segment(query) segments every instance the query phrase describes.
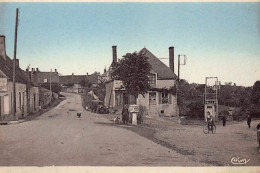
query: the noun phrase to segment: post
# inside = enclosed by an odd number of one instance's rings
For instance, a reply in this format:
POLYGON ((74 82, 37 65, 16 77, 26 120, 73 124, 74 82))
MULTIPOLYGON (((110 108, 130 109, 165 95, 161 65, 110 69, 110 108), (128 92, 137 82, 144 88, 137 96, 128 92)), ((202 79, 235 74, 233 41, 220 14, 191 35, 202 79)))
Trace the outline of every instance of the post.
POLYGON ((180 78, 179 79, 180 74, 180 55, 178 55, 178 81, 180 78))
POLYGON ((17 119, 16 114, 16 78, 15 80, 16 74, 16 61, 17 45, 17 36, 18 22, 18 18, 19 10, 20 9, 16 8, 16 17, 15 32, 14 48, 14 52, 13 67, 13 115, 14 119, 17 119))
POLYGON ((51 82, 51 78, 52 70, 51 68, 50 77, 50 87, 51 97, 51 101, 52 99, 52 93, 51 82))

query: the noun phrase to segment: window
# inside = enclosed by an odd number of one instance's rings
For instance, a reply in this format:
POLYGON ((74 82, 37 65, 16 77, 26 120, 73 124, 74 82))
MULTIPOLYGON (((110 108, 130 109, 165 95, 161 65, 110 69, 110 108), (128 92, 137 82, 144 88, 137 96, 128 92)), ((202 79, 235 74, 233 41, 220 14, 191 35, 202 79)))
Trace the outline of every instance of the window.
POLYGON ((155 74, 151 74, 147 77, 149 77, 149 79, 148 83, 151 84, 156 84, 156 75, 155 74))
POLYGON ((156 93, 155 92, 153 93, 149 93, 149 104, 156 104, 156 93))
POLYGON ((44 79, 44 83, 48 82, 48 79, 44 79))
POLYGON ((161 93, 159 93, 159 104, 172 104, 172 94, 171 93, 163 92, 161 93))
POLYGON ((168 93, 162 93, 162 104, 167 103, 168 103, 168 93))

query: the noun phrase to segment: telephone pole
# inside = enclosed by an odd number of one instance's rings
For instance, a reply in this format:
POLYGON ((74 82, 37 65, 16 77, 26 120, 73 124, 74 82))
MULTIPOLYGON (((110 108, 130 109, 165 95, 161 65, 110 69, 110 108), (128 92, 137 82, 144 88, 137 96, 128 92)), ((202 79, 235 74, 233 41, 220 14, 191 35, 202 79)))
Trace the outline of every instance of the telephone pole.
POLYGON ((52 73, 52 69, 51 68, 50 77, 50 86, 51 98, 52 100, 52 93, 51 82, 52 78, 51 80, 52 73))
POLYGON ((14 48, 14 52, 13 67, 13 113, 14 119, 17 119, 16 114, 16 77, 15 79, 16 75, 16 64, 17 66, 16 59, 17 43, 17 36, 18 24, 18 20, 19 10, 20 9, 16 8, 16 17, 15 32, 14 48))
POLYGON ((180 55, 179 53, 178 58, 178 80, 180 80, 180 65, 186 65, 186 59, 187 61, 186 55, 180 55), (184 62, 182 64, 180 61, 181 56, 185 57, 184 58, 184 62))

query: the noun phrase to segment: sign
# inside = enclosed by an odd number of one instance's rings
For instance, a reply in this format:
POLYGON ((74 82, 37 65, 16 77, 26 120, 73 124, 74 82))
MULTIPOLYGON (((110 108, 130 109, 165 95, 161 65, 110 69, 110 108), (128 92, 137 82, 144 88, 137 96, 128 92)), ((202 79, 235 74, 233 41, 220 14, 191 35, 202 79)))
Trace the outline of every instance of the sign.
POLYGON ((129 112, 134 113, 132 112, 137 112, 135 113, 139 112, 139 106, 137 105, 130 105, 129 108, 129 112))
POLYGON ((7 91, 7 78, 0 78, 0 91, 3 92, 7 91))
POLYGON ((7 86, 7 78, 0 78, 0 87, 4 87, 7 86))

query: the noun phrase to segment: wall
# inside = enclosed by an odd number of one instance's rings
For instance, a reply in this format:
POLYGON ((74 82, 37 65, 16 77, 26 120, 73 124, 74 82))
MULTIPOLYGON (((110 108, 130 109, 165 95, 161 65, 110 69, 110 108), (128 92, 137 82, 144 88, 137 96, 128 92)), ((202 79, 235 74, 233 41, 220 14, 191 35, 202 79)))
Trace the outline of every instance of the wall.
POLYGON ((156 87, 157 88, 169 88, 175 85, 175 80, 157 80, 156 87))
POLYGON ((108 107, 114 107, 115 105, 115 96, 114 85, 114 81, 110 81, 106 83, 106 93, 104 101, 105 106, 108 107))
MULTIPOLYGON (((27 107, 27 97, 26 86, 25 84, 17 83, 16 84, 16 114, 19 118, 27 116, 28 112, 27 107)), ((8 92, 7 90, 8 95, 4 98, 4 110, 5 119, 9 120, 13 118, 13 103, 12 103, 14 98, 13 93, 13 84, 12 82, 8 82, 7 87, 8 92)))
POLYGON ((51 91, 44 88, 40 88, 39 91, 39 103, 41 107, 41 108, 45 108, 50 104, 51 100, 51 91))
POLYGON ((148 114, 151 116, 158 116, 160 115, 162 110, 164 111, 164 115, 167 116, 178 116, 178 112, 177 99, 175 95, 171 95, 171 104, 159 104, 159 94, 162 94, 159 92, 155 92, 156 94, 156 103, 154 104, 149 104, 149 93, 145 94, 145 98, 144 99, 142 95, 138 95, 137 104, 140 105, 145 106, 148 110, 148 114))
POLYGON ((30 103, 29 107, 29 111, 30 113, 34 113, 39 111, 39 88, 37 87, 30 87, 29 90, 29 95, 30 93, 29 97, 30 103))

